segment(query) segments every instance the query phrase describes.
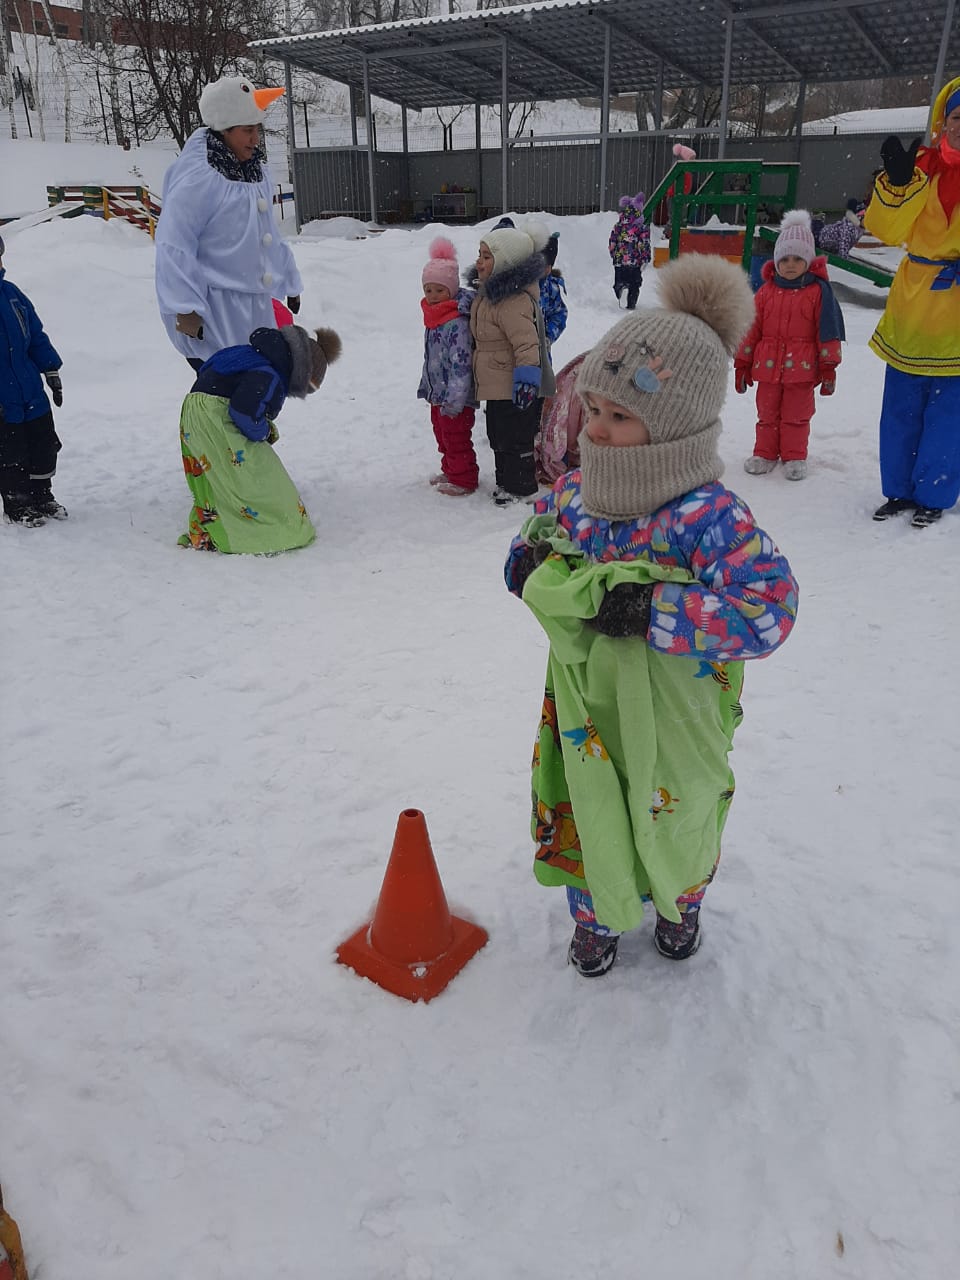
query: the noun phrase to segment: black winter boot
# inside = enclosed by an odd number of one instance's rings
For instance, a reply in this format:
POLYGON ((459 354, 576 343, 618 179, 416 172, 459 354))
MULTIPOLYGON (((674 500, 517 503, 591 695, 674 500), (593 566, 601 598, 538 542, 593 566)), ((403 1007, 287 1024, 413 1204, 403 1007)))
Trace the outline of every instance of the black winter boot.
POLYGON ((912 499, 892 498, 886 500, 873 514, 873 521, 883 522, 903 512, 916 509, 917 505, 912 499))
POLYGON ((43 517, 59 520, 64 520, 68 518, 68 511, 57 501, 52 493, 51 483, 49 479, 31 481, 32 493, 32 504, 36 512, 43 517))
POLYGON ((42 515, 36 510, 31 495, 27 493, 3 493, 2 498, 4 518, 11 523, 21 524, 30 527, 39 527, 44 525, 45 521, 42 515))

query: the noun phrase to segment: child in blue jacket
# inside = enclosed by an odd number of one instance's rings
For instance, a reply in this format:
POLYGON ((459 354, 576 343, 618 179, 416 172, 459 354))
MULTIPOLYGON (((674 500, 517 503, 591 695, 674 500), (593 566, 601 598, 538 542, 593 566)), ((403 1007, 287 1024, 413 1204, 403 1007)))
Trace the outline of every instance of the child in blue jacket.
POLYGON ((272 554, 308 545, 316 533, 293 483, 273 448, 279 436, 274 422, 289 395, 300 399, 317 390, 341 349, 340 337, 332 330, 319 329, 312 335, 298 325, 256 329, 247 343, 221 349, 202 365, 181 409, 180 432, 184 472, 194 501, 187 529, 179 544, 222 553, 272 554))
POLYGON ((4 243, 0 237, 0 491, 5 519, 31 527, 42 526, 47 518, 64 519, 68 513, 53 497, 51 484, 61 443, 57 436, 50 405, 43 383, 44 378, 57 408, 62 404, 62 383, 58 372, 63 362, 45 332, 31 301, 5 277, 3 266, 4 243))

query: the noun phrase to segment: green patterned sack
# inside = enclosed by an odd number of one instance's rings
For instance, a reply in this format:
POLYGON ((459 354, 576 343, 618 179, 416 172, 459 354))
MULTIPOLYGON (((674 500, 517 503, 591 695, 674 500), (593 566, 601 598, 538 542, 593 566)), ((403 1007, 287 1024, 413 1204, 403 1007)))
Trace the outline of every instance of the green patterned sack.
POLYGON ((651 898, 659 914, 678 922, 677 898, 708 881, 719 854, 721 835, 735 786, 727 758, 740 717, 743 662, 716 663, 656 653, 641 639, 617 639, 601 635, 583 621, 596 616, 605 592, 621 582, 692 581, 691 573, 639 560, 594 564, 576 560, 573 545, 545 526, 523 530, 528 541, 549 540, 555 552, 528 577, 522 597, 546 631, 550 643, 544 708, 533 758, 533 836, 538 846, 534 874, 545 885, 572 885, 591 893, 598 921, 619 933, 637 926, 643 914, 642 900, 651 898))
POLYGON ((182 544, 229 553, 269 554, 305 546, 315 539, 315 531, 294 485, 270 443, 250 441, 236 427, 227 413, 228 400, 204 393, 191 393, 184 399, 180 425, 181 446, 185 473, 194 501, 188 532, 179 539, 182 544))

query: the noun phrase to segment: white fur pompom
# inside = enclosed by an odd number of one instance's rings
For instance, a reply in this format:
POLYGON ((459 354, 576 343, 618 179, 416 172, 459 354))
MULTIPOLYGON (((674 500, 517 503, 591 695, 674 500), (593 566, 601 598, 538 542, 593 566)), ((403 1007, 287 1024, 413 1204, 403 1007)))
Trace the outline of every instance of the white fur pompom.
POLYGON ((541 221, 537 219, 530 219, 524 222, 521 229, 529 236, 533 243, 534 252, 542 252, 546 246, 550 236, 549 228, 541 221))
POLYGON ((807 229, 811 229, 812 223, 810 214, 807 210, 801 209, 794 209, 784 214, 780 226, 781 230, 789 226, 802 226, 807 229))

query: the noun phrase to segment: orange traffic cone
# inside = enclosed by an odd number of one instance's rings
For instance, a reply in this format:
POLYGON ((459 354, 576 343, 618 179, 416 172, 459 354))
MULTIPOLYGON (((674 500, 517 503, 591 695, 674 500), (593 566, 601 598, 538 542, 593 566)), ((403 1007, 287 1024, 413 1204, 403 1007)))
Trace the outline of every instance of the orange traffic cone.
POLYGON ((15 1221, 3 1209, 2 1189, 0 1191, 0 1280, 29 1280, 24 1257, 20 1234, 15 1221))
POLYGON ((423 813, 415 809, 402 810, 373 920, 341 944, 337 950, 338 960, 392 993, 413 1001, 428 1001, 440 993, 488 939, 485 930, 450 913, 432 850, 423 813))

